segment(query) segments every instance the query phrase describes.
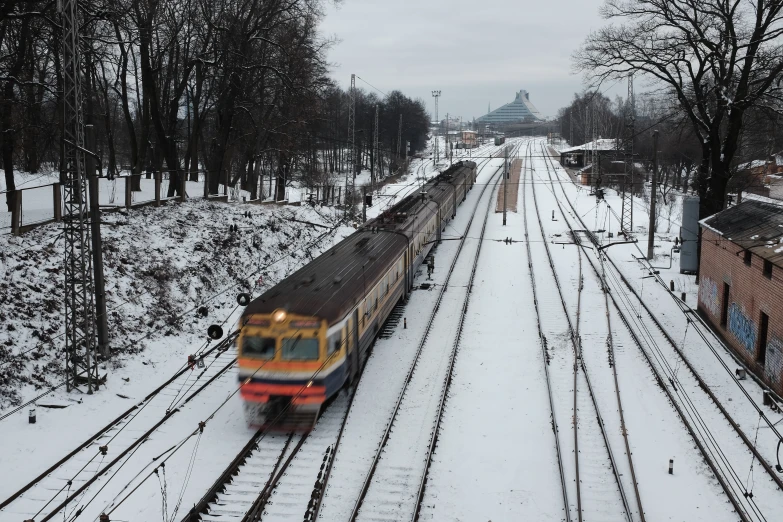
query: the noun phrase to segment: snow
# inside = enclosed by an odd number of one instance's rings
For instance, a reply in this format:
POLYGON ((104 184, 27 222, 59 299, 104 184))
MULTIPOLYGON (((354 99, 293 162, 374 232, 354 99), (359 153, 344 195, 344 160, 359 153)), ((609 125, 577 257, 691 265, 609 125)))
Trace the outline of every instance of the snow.
MULTIPOLYGON (((738 473, 731 483, 735 490, 752 489, 755 502, 769 521, 783 508, 783 495, 756 464, 755 479, 747 480, 751 455, 702 390, 608 264, 610 296, 619 302, 632 331, 611 304, 607 323, 602 285, 589 264, 601 265, 595 249, 580 254, 568 233, 568 223, 580 228, 565 199, 567 194, 590 229, 618 230, 619 197, 611 191, 599 203, 558 168, 551 174, 563 182, 549 185, 542 139, 518 141, 535 151, 523 173, 529 183, 524 186, 532 259, 527 260, 522 207, 502 225, 502 214, 490 213, 477 272, 422 505, 424 520, 563 520, 564 511, 541 347, 538 339, 528 260, 532 263, 547 348, 571 519, 576 517, 573 415, 574 356, 566 313, 580 333, 582 358, 595 395, 595 406, 588 395, 584 370, 578 370, 577 420, 583 514, 586 520, 624 520, 622 498, 595 415, 600 412, 624 494, 636 521, 638 509, 621 429, 607 337, 613 337, 613 358, 642 505, 648 520, 729 521, 738 518, 650 368, 651 363, 678 386, 665 382, 681 408, 702 418, 716 442, 706 442, 728 476, 728 464, 738 473), (567 308, 564 313, 544 247, 548 243, 567 308), (535 189, 544 230, 540 231, 532 200, 535 189), (666 473, 670 458, 674 458, 674 475, 666 473), (512 237, 512 245, 491 240, 512 237), (630 331, 642 340, 639 348, 630 331)), ((1 501, 184 366, 186 356, 205 346, 204 332, 209 324, 225 322, 229 332, 240 311, 233 301, 238 290, 254 283, 260 270, 264 289, 354 230, 337 222, 339 212, 327 207, 264 207, 193 200, 104 215, 109 309, 116 357, 101 369, 109 374, 106 388, 91 396, 56 391, 39 400, 37 424, 28 424, 24 409, 0 422, 5 452, 0 454, 0 482, 1 501), (187 311, 212 297, 207 318, 187 311), (235 222, 242 228, 233 236, 226 231, 235 222), (44 409, 42 403, 65 405, 65 409, 44 409)), ((108 461, 164 415, 168 404, 181 406, 122 466, 115 466, 66 510, 84 505, 83 520, 94 520, 106 509, 118 520, 181 519, 254 433, 245 423, 232 369, 186 404, 182 399, 212 376, 188 371, 120 430, 110 432, 108 461), (207 420, 204 433, 198 434, 198 422, 207 420), (152 473, 164 461, 166 473, 152 473)), ((468 236, 381 458, 359 518, 405 519, 412 513, 449 356, 487 201, 495 200, 491 186, 479 196, 502 160, 484 161, 476 185, 444 231, 444 238, 468 236), (465 229, 475 207, 477 215, 470 230, 465 229)), ((0 284, 1 344, 7 352, 0 361, 2 412, 40 393, 41 387, 59 380, 61 246, 56 225, 47 225, 19 238, 0 236, 0 284), (24 352, 42 340, 42 348, 24 352)), ((434 250, 437 262, 432 282, 419 272, 415 283, 435 283, 431 290, 415 290, 403 311, 408 323, 374 345, 348 416, 318 519, 347 521, 388 423, 459 241, 444 241, 434 250)), ((759 417, 737 385, 760 403, 762 389, 751 379, 738 382, 721 366, 736 367, 734 359, 711 333, 692 318, 698 290, 693 277, 679 275, 676 261, 655 280, 637 245, 627 244, 605 250, 685 353, 721 402, 768 462, 774 462, 776 438, 771 429, 758 429, 759 417), (675 297, 685 291, 686 304, 675 297)), ((326 448, 333 444, 349 398, 345 391, 331 404, 274 492, 265 511, 264 520, 295 520, 303 516, 326 448)), ((43 499, 55 494, 86 461, 96 456, 77 483, 94 473, 101 460, 95 445, 39 486, 38 492, 0 512, 0 520, 30 519, 43 499)), ((253 481, 238 480, 220 499, 246 505, 265 482, 285 439, 271 434, 262 440, 252 463, 253 481)), ((428 156, 412 161, 410 173, 376 190, 367 218, 375 216, 440 170, 428 156)), ((670 252, 674 237, 656 233, 656 256, 670 252)), ((479 149, 454 151, 454 158, 481 156, 499 150, 489 145, 479 149)), ((208 371, 213 372, 233 356, 231 348, 208 371)), ((781 421, 783 415, 763 408, 771 423, 781 421)), ((645 224, 646 209, 640 205, 634 218, 645 224)), ((366 172, 357 177, 358 185, 370 182, 366 172)))
MULTIPOLYGON (((644 284, 650 270, 640 267, 641 251, 636 243, 612 247, 608 253, 663 323, 674 339, 681 341, 691 362, 748 437, 752 440, 759 420, 754 408, 749 408, 746 398, 739 394, 732 374, 722 368, 719 361, 701 338, 694 333, 693 328, 702 329, 722 360, 731 368, 734 363, 728 351, 703 327, 689 321, 677 305, 682 305, 676 297, 682 289, 688 291, 687 301, 696 303, 697 287, 692 276, 680 276, 676 261, 670 269, 656 267, 660 272, 660 278, 644 284), (665 282, 671 279, 675 281, 675 293, 669 292, 665 282), (690 323, 691 332, 685 336, 690 323)), ((751 454, 714 407, 707 395, 700 393, 698 385, 684 368, 673 374, 678 377, 680 394, 687 392, 694 408, 704 419, 729 463, 737 470, 746 469, 752 459, 751 454)), ((740 502, 748 505, 742 494, 742 488, 753 489, 756 494, 755 501, 767 516, 779 510, 783 499, 774 484, 767 480, 746 481, 747 475, 740 472, 742 486, 731 484, 739 493, 740 502)), ((676 355, 660 333, 653 327, 646 342, 648 350, 657 347, 664 361, 679 368, 676 355)), ((757 447, 769 462, 774 462, 775 437, 771 430, 760 430, 757 447)), ((646 439, 659 424, 650 422, 651 416, 644 416, 646 422, 642 425, 645 452, 634 451, 634 456, 644 458, 652 448, 661 449, 660 442, 646 439)), ((590 210, 595 203, 591 198, 581 198, 577 196, 583 189, 566 183, 558 183, 575 201, 579 214, 590 210)), ((609 222, 609 230, 618 228, 617 215, 608 213, 605 205, 600 204, 596 222, 609 222)), ((627 299, 629 310, 638 310, 642 306, 629 294, 616 284, 612 289, 618 298, 627 299)), ((656 237, 656 252, 668 252, 673 244, 673 238, 656 237)), ((686 436, 677 453, 676 460, 694 457, 686 436)), ((742 382, 752 397, 761 397, 761 390, 750 380, 742 382)), ((619 212, 619 197, 608 191, 605 202, 619 212)), ((697 460, 687 467, 709 475, 703 464, 697 460)), ((781 419, 780 414, 767 410, 766 414, 773 423, 781 419)), ((688 505, 686 499, 673 503, 680 509, 688 505)), ((626 414, 637 415, 638 409, 625 407, 626 414)), ((690 306, 684 305, 690 319, 694 317, 690 306)), ((661 483, 655 481, 654 488, 660 494, 661 483)), ((707 491, 703 490, 698 496, 708 500, 707 491)), ((558 175, 565 180, 565 173, 558 169, 558 175)), ((688 495, 693 494, 693 485, 689 484, 688 495)), ((647 403, 653 395, 648 393, 644 396, 647 403)), ((703 516, 703 506, 695 506, 703 516)), ((618 321, 613 321, 614 326, 618 328, 618 321)), ((684 402, 681 407, 690 408, 684 402)), ((646 502, 646 510, 652 503, 646 502)), ((628 425, 633 433, 630 419, 628 425)), ((725 468, 718 458, 720 467, 725 468)), ((621 372, 621 378, 628 374, 621 372)), ((655 509, 663 507, 656 504, 655 509)))

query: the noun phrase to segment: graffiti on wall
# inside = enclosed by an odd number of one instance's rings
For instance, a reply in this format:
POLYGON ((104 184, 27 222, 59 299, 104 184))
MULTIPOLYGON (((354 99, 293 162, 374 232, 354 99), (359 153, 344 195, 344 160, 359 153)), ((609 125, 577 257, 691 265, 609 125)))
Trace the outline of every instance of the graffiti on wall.
POLYGON ((744 348, 753 355, 756 341, 756 328, 754 323, 745 315, 740 307, 737 303, 732 303, 729 308, 728 315, 728 329, 744 348))
POLYGON ((773 336, 767 345, 765 364, 765 374, 768 379, 775 384, 780 384, 781 379, 783 372, 783 340, 773 336))
POLYGON ((699 300, 703 307, 709 311, 714 316, 719 316, 720 306, 718 298, 718 285, 712 280, 705 277, 700 280, 699 285, 699 300))

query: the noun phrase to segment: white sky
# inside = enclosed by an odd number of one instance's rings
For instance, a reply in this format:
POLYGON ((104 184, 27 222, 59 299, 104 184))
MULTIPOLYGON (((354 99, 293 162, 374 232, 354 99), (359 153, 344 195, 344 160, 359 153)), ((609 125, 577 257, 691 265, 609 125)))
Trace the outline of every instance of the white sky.
MULTIPOLYGON (((544 116, 555 116, 558 109, 569 104, 575 91, 582 91, 582 77, 572 73, 570 56, 588 34, 606 23, 597 13, 603 0, 459 0, 443 1, 421 0, 345 0, 337 7, 329 5, 321 28, 324 35, 337 37, 339 41, 329 53, 328 58, 333 65, 332 77, 343 87, 349 86, 352 72, 384 92, 397 88, 412 98, 425 98, 429 111, 433 110, 431 91, 440 88, 439 114, 442 118, 447 112, 469 119, 485 114, 489 102, 494 109, 513 100, 516 90, 525 89, 530 92, 530 99, 544 116)), ((373 90, 365 83, 357 79, 357 87, 373 90)), ((608 94, 612 97, 618 90, 612 88, 608 94)))

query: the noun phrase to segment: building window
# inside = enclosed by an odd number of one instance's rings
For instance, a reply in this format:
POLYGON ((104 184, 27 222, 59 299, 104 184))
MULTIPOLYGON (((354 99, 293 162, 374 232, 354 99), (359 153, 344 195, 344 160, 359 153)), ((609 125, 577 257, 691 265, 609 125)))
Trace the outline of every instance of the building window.
POLYGON ((752 254, 750 250, 746 250, 744 253, 744 262, 747 266, 751 266, 751 264, 752 254))
POLYGON ((768 315, 763 312, 761 312, 759 335, 756 360, 759 364, 764 365, 766 356, 766 352, 769 320, 768 315))
POLYGON ((767 260, 764 260, 763 271, 764 276, 770 279, 772 278, 772 265, 771 261, 767 260))

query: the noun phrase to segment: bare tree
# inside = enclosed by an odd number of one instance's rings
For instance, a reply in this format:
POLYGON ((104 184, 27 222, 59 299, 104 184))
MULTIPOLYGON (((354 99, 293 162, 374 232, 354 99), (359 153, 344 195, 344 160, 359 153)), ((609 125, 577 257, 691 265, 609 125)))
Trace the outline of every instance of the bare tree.
POLYGON ((575 67, 593 79, 625 76, 631 72, 646 76, 674 97, 700 138, 701 150, 698 185, 701 198, 701 215, 706 216, 723 208, 731 169, 746 111, 755 106, 779 107, 783 89, 780 80, 783 69, 783 24, 781 18, 783 0, 606 0, 601 13, 607 20, 621 22, 603 28, 589 36, 583 46, 574 56, 575 67))

